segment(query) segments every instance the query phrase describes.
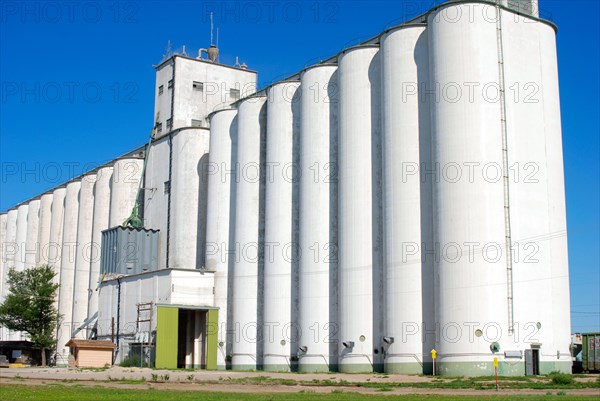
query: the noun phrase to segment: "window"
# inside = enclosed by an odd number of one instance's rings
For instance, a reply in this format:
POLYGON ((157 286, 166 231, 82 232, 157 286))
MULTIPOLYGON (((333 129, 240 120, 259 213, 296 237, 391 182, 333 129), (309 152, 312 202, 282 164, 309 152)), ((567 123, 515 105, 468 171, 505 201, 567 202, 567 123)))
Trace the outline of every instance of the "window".
POLYGON ((168 83, 168 89, 172 89, 173 87, 173 80, 169 80, 168 83))
POLYGON ((164 90, 164 85, 160 85, 158 89, 158 94, 161 95, 163 94, 164 90))
POLYGON ((240 90, 236 89, 230 89, 230 98, 233 100, 239 100, 240 98, 240 90))
POLYGON ((170 118, 166 120, 166 122, 167 130, 169 131, 171 130, 173 126, 173 122, 172 118, 170 118))
POLYGON ((192 127, 203 127, 203 123, 202 120, 192 119, 191 124, 192 127))
POLYGON ((193 89, 197 91, 203 91, 203 82, 193 81, 193 89))
POLYGON ((171 185, 170 181, 165 181, 164 184, 164 194, 170 194, 171 185))
POLYGON ((159 135, 162 131, 162 122, 161 124, 160 122, 156 124, 156 131, 159 135))

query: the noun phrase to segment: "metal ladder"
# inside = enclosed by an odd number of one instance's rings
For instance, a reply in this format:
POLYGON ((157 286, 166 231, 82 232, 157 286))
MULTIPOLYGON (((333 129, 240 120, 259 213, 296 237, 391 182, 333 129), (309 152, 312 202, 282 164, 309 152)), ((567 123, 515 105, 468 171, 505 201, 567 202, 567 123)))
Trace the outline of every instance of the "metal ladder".
POLYGON ((496 6, 497 17, 496 20, 496 30, 498 54, 499 90, 501 117, 502 151, 503 167, 504 207, 505 240, 506 254, 507 292, 508 332, 511 336, 514 332, 514 315, 513 292, 513 264, 511 227, 511 223, 509 177, 509 163, 506 112, 505 80, 504 71, 504 57, 502 27, 502 11, 500 7, 496 6))

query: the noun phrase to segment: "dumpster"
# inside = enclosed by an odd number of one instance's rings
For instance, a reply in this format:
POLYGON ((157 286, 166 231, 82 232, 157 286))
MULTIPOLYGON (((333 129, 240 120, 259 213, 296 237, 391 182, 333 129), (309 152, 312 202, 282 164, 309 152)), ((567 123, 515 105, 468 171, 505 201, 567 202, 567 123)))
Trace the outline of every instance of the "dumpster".
POLYGON ((582 333, 582 367, 584 372, 591 372, 600 371, 600 333, 582 333))

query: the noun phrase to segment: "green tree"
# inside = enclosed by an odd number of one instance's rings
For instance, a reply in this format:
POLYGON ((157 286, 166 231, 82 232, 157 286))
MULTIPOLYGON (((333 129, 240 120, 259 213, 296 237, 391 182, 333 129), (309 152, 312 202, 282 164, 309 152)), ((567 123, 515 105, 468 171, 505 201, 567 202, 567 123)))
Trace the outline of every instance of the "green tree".
POLYGON ((59 315, 55 305, 55 297, 59 285, 52 282, 56 274, 51 266, 43 265, 21 271, 9 270, 7 283, 9 287, 9 293, 4 301, 0 306, 0 324, 11 330, 26 332, 29 336, 34 348, 40 350, 42 365, 46 366, 46 350, 52 349, 56 345, 55 333, 59 315))

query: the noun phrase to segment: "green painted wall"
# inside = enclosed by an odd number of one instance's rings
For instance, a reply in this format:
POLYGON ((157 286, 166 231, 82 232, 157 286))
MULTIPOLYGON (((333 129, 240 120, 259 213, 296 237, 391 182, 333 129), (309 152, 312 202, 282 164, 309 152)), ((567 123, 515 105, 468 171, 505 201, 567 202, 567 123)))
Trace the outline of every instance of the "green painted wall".
POLYGON ((217 370, 217 358, 218 336, 218 310, 214 309, 207 310, 207 350, 206 365, 206 369, 211 370, 217 370))
POLYGON ((179 309, 171 307, 157 307, 156 351, 155 367, 160 368, 177 369, 178 342, 178 317, 179 309))

